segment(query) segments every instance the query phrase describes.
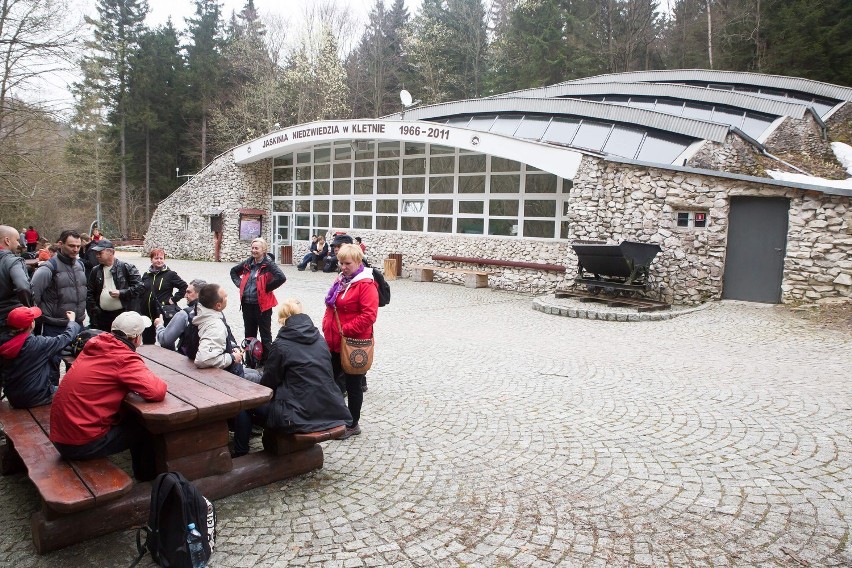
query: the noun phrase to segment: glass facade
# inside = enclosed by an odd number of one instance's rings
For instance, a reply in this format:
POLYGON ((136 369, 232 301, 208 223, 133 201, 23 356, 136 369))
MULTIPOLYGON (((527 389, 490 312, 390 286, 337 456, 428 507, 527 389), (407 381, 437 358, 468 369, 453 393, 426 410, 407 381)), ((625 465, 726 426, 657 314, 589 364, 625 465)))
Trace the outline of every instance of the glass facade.
MULTIPOLYGON (((293 214, 295 240, 308 240, 311 234, 331 230, 364 229, 440 233, 471 234, 553 239, 566 238, 568 222, 562 218, 572 182, 514 160, 429 144, 405 142, 359 142, 358 151, 353 152, 351 141, 338 141, 278 157, 273 160, 272 211, 293 214)), ((516 126, 522 122, 516 117, 516 126)))

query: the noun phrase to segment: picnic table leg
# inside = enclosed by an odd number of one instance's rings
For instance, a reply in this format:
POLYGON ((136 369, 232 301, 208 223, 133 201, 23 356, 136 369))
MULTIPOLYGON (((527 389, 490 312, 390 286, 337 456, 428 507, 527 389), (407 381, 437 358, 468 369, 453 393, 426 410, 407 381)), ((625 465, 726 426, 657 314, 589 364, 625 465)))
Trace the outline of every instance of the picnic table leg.
POLYGON ((0 448, 0 472, 4 476, 26 471, 25 465, 18 454, 15 450, 11 439, 6 436, 6 444, 0 448))
POLYGON ((191 480, 212 475, 230 472, 233 466, 228 447, 228 427, 226 421, 218 421, 158 435, 155 440, 156 472, 180 471, 186 478, 191 480))

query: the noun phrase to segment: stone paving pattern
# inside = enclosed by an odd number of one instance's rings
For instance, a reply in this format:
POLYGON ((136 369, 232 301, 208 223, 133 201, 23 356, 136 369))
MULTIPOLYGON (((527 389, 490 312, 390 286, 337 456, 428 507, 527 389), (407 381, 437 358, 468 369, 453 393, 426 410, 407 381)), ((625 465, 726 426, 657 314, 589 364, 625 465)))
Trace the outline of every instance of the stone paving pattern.
MULTIPOLYGON (((325 469, 218 501, 218 540, 211 566, 234 567, 292 566, 350 567, 375 566, 473 567, 630 566, 852 566, 849 535, 852 512, 852 412, 850 332, 824 330, 790 315, 785 308, 743 303, 723 303, 670 320, 655 322, 611 322, 559 317, 532 310, 530 296, 443 284, 395 280, 392 303, 379 311, 376 358, 365 397, 361 436, 324 443, 325 469)), ((134 532, 123 531, 40 557, 30 542, 29 515, 38 508, 37 495, 23 475, 0 478, 0 566, 128 566, 135 556, 134 532)), ((284 268, 288 278, 278 297, 299 296, 318 325, 331 275, 284 268)), ((236 290, 228 281, 229 264, 170 261, 183 278, 204 277, 226 284, 231 300, 227 317, 239 338, 243 332, 236 290)))

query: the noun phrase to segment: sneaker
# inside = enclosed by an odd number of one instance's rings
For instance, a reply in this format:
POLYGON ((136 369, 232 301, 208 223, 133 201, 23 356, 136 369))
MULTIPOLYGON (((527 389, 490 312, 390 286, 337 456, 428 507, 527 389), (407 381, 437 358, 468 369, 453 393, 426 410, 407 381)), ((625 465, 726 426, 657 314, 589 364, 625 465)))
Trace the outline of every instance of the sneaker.
POLYGON ((338 439, 344 440, 352 436, 359 435, 361 434, 360 426, 357 425, 353 427, 347 427, 343 435, 338 439))
POLYGON ((297 267, 297 270, 300 271, 304 271, 305 269, 305 267, 297 267))

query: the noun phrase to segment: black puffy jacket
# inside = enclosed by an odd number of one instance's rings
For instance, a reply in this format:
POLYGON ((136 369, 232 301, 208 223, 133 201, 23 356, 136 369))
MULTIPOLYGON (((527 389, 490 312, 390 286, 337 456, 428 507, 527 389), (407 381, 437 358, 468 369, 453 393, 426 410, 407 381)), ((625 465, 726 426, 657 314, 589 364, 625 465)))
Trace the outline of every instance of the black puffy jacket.
POLYGON ((266 427, 289 432, 311 432, 320 431, 351 423, 352 419, 341 392, 333 378, 331 359, 327 344, 307 314, 298 314, 289 317, 281 328, 271 347, 261 383, 275 391, 273 399, 269 404, 266 427))

